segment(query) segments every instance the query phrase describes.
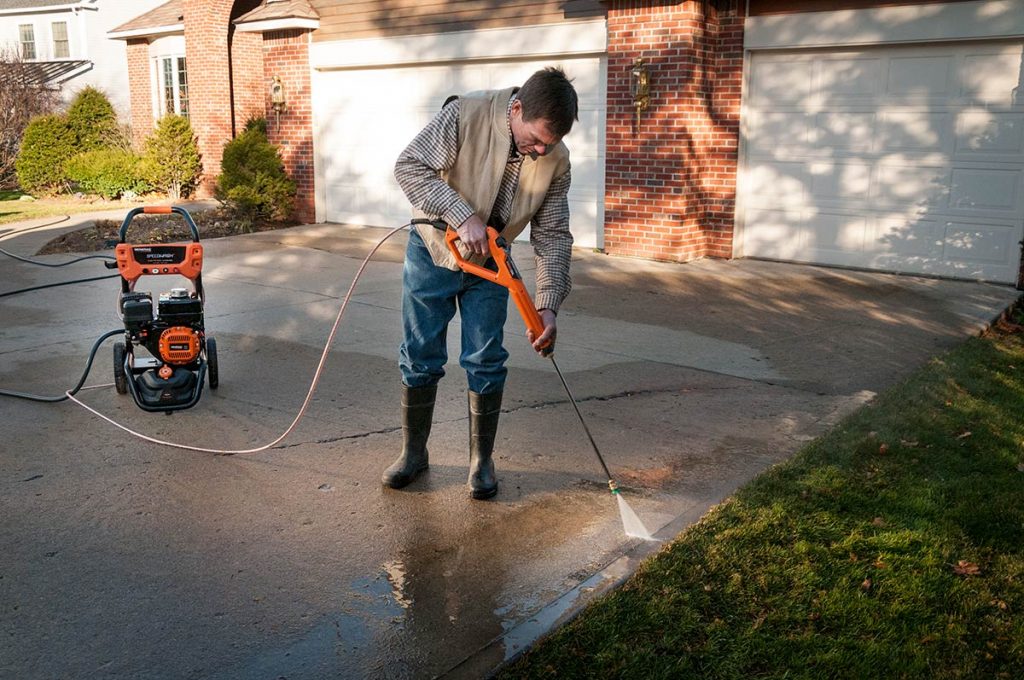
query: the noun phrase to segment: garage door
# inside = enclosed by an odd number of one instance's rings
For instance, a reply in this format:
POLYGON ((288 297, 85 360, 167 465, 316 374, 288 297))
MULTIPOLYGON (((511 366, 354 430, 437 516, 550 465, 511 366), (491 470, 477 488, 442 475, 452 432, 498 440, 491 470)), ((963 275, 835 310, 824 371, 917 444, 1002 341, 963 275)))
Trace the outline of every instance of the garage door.
POLYGON ((604 159, 604 57, 480 62, 380 69, 369 68, 314 72, 314 93, 318 204, 323 220, 381 226, 399 225, 409 219, 410 206, 392 174, 399 153, 440 108, 448 95, 520 84, 535 71, 546 66, 560 64, 573 81, 580 97, 579 121, 565 140, 571 152, 573 180, 570 193, 571 227, 577 246, 602 247, 604 159))
POLYGON ((1024 216, 1024 73, 1021 44, 985 42, 813 52, 764 52, 752 54, 744 127, 744 169, 741 177, 742 233, 737 255, 1005 282, 1017 281, 1024 216))

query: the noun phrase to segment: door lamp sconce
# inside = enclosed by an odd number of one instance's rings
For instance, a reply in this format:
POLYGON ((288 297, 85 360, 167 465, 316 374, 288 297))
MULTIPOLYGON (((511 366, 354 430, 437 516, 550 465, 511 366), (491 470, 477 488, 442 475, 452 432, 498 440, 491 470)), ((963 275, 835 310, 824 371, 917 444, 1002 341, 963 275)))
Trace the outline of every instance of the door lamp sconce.
POLYGON ((278 133, 280 129, 280 118, 281 112, 285 110, 286 106, 286 100, 284 88, 280 76, 274 75, 272 83, 270 87, 270 93, 271 107, 275 114, 275 122, 278 133))
POLYGON ((649 74, 648 67, 641 56, 633 61, 631 69, 630 82, 630 92, 636 114, 636 128, 639 132, 641 116, 641 112, 648 108, 650 101, 649 74))

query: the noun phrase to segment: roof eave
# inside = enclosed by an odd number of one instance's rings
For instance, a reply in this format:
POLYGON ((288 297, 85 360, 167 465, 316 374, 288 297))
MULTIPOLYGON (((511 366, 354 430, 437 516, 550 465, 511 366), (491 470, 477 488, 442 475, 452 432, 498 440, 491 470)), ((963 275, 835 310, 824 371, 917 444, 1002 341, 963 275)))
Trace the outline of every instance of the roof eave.
POLYGON ((236 23, 236 31, 243 32, 260 32, 295 29, 315 30, 319 28, 320 23, 318 19, 298 17, 288 17, 286 18, 260 20, 241 23, 236 23))
POLYGON ((108 39, 116 39, 125 40, 137 38, 152 37, 158 37, 173 34, 184 34, 184 23, 163 26, 132 29, 121 31, 112 31, 107 33, 108 39))

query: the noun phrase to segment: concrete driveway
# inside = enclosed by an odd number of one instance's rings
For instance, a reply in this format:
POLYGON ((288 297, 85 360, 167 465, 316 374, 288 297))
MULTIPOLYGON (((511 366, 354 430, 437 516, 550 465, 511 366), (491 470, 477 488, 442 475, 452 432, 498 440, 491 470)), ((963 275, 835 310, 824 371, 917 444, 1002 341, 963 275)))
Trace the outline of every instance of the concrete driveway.
MULTIPOLYGON (((493 502, 470 501, 465 485, 467 424, 463 374, 455 364, 439 388, 429 474, 404 491, 382 490, 378 478, 400 449, 398 347, 401 260, 405 237, 400 233, 371 262, 333 347, 318 394, 296 432, 276 448, 259 454, 221 457, 158 446, 130 437, 68 401, 54 406, 0 398, 0 678, 410 678, 483 676, 596 594, 619 582, 657 545, 624 536, 615 501, 550 364, 531 353, 513 308, 507 330, 510 372, 496 454, 501 491, 493 502)), ((1013 288, 745 260, 660 264, 577 252, 574 289, 559 318, 558 361, 627 500, 658 538, 668 540, 731 492, 936 355, 976 333, 1019 297, 1013 288)), ((334 225, 316 225, 206 242, 207 327, 219 343, 221 384, 194 408, 171 416, 144 413, 110 387, 81 393, 88 404, 147 435, 215 448, 248 448, 270 441, 287 427, 301 404, 337 308, 362 257, 386 230, 334 225)), ((118 326, 115 279, 0 299, 0 387, 54 395, 75 383, 94 338, 118 326)), ((105 272, 94 261, 52 271, 0 257, 0 291, 105 272)), ((0 242, 0 247, 28 255, 57 232, 46 229, 0 242)), ((111 382, 110 343, 101 349, 90 384, 111 382)), ((518 264, 533 269, 528 247, 518 246, 518 264)), ((170 288, 169 280, 143 279, 156 293, 170 288)))

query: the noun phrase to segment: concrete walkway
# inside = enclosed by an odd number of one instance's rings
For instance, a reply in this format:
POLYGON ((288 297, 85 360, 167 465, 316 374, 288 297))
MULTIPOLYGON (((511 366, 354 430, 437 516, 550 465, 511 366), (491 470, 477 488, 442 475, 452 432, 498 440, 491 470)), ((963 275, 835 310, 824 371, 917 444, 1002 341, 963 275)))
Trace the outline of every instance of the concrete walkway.
MULTIPOLYGON (((493 502, 471 502, 465 486, 467 425, 463 374, 456 364, 441 385, 431 441, 431 471, 405 491, 382 490, 378 478, 400 449, 399 398, 400 275, 405 236, 400 234, 382 248, 360 284, 329 358, 317 397, 296 432, 275 449, 254 455, 219 457, 157 446, 129 437, 71 403, 48 405, 0 398, 0 677, 180 678, 473 677, 484 676, 590 598, 622 580, 655 545, 625 537, 614 500, 552 368, 528 348, 513 308, 506 334, 510 371, 496 453, 501 491, 493 502)), ((579 251, 573 264, 575 289, 559 318, 558 361, 625 496, 658 539, 669 539, 734 490, 936 355, 978 332, 1020 296, 1013 288, 745 260, 660 264, 579 251)), ((207 327, 219 344, 221 384, 193 409, 169 417, 145 413, 108 387, 81 393, 90 405, 147 435, 216 448, 248 448, 270 441, 287 427, 302 402, 334 316, 363 256, 386 230, 335 225, 315 225, 206 242, 207 327)), ((0 387, 57 395, 77 380, 94 338, 118 326, 116 279, 0 299, 0 387)), ((94 261, 52 271, 0 257, 0 291, 105 273, 94 261)), ((4 240, 0 247, 28 255, 57 232, 51 228, 4 240)), ((90 384, 111 382, 110 343, 99 354, 90 384)), ((528 247, 517 246, 518 265, 533 269, 528 247)), ((144 279, 155 293, 172 287, 168 280, 144 279)))

